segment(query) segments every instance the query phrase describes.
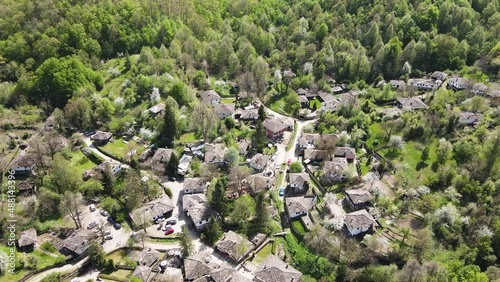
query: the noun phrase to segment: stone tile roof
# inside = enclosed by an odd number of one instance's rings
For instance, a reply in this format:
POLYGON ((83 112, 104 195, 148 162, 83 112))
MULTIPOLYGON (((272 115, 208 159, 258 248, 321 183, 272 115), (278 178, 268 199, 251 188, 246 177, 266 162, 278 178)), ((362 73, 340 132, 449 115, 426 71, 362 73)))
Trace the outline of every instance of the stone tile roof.
POLYGON ((144 221, 151 221, 154 216, 161 215, 170 212, 174 209, 174 205, 170 202, 172 201, 167 197, 165 196, 158 199, 153 200, 144 204, 140 207, 132 211, 129 215, 134 223, 139 225, 144 223, 144 221))
POLYGON ((270 156, 258 153, 251 158, 249 164, 252 168, 254 168, 258 170, 263 170, 269 161, 270 160, 270 156))
POLYGON ((255 281, 270 282, 295 282, 300 281, 300 278, 303 274, 291 266, 284 262, 274 255, 269 255, 264 262, 260 265, 255 273, 255 281))
POLYGON ((113 135, 111 132, 98 131, 90 137, 90 140, 94 141, 106 141, 110 139, 113 135))
POLYGON ((137 266, 132 274, 132 276, 136 277, 140 279, 144 282, 149 282, 153 278, 154 274, 152 274, 152 270, 150 267, 144 266, 139 266, 141 265, 137 266))
POLYGON ((205 156, 204 158, 206 163, 220 163, 224 162, 225 148, 223 144, 206 144, 205 149, 205 156))
POLYGON ((306 213, 313 208, 314 204, 314 197, 307 197, 301 196, 303 197, 295 197, 285 198, 285 203, 290 214, 291 213, 306 213))
POLYGON ((239 154, 243 155, 247 155, 246 154, 251 144, 251 142, 249 140, 245 139, 241 139, 238 143, 239 154))
POLYGON ((304 185, 305 184, 309 182, 310 178, 308 173, 290 173, 288 174, 289 178, 289 184, 292 185, 299 187, 303 187, 304 185))
POLYGON ((310 145, 314 145, 315 141, 321 136, 319 134, 305 133, 298 139, 298 144, 299 146, 304 148, 309 146, 310 145))
POLYGON ((163 111, 166 107, 166 105, 162 103, 160 103, 148 109, 148 111, 152 114, 157 114, 163 111))
POLYGON ((183 191, 192 190, 201 190, 205 191, 208 187, 209 186, 209 182, 207 179, 200 177, 197 177, 193 178, 185 178, 183 185, 183 191))
POLYGON ((375 220, 365 209, 361 209, 361 210, 353 212, 347 214, 345 220, 345 224, 349 226, 352 229, 357 229, 357 228, 361 229, 368 228, 373 225, 378 227, 378 223, 375 220))
POLYGON ((461 112, 459 115, 459 123, 467 125, 472 125, 478 123, 483 119, 483 115, 477 113, 467 112, 461 112))
POLYGON ((35 229, 34 228, 30 228, 30 229, 24 231, 20 233, 18 239, 19 237, 18 242, 19 247, 22 247, 34 244, 36 244, 38 240, 37 237, 37 233, 35 229))
POLYGON ((235 105, 233 104, 216 104, 218 105, 214 105, 214 112, 218 115, 230 115, 234 114, 235 110, 235 105))
POLYGON ((221 98, 219 94, 214 90, 207 90, 209 91, 204 91, 199 93, 199 95, 202 101, 206 103, 211 103, 211 101, 216 100, 220 100, 221 98))
POLYGON ((282 122, 278 120, 274 119, 266 119, 263 123, 263 127, 267 130, 273 132, 279 132, 287 129, 288 126, 282 122))
POLYGON ((154 264, 161 258, 162 253, 159 252, 154 249, 148 248, 144 248, 141 250, 135 250, 131 252, 128 256, 129 257, 136 261, 137 261, 138 265, 151 267, 154 264))
POLYGON ((263 190, 267 190, 272 186, 274 178, 268 177, 262 174, 254 174, 249 176, 245 179, 241 181, 243 187, 244 185, 248 186, 254 193, 256 193, 263 190))
POLYGON ((189 280, 193 280, 198 279, 209 274, 213 269, 208 264, 209 262, 205 259, 205 255, 200 254, 196 254, 196 255, 191 256, 184 259, 184 263, 185 279, 189 280))
POLYGON ((400 104, 403 109, 406 110, 425 109, 428 107, 420 98, 415 97, 412 97, 408 98, 397 98, 397 100, 400 104))
POLYGON ((369 191, 361 189, 353 189, 349 190, 344 191, 349 198, 352 203, 356 205, 365 203, 370 201, 371 197, 371 195, 369 192, 369 191))
POLYGON ((310 149, 305 149, 304 152, 304 160, 311 159, 309 160, 318 161, 323 161, 328 159, 328 151, 324 150, 310 149))
POLYGON ((59 251, 61 252, 64 249, 68 250, 74 254, 79 255, 83 254, 89 247, 92 239, 96 237, 95 234, 89 232, 85 230, 76 230, 69 236, 63 240, 62 240, 59 251))
POLYGON ((225 233, 223 238, 216 243, 215 248, 220 252, 224 254, 236 262, 239 262, 244 257, 246 253, 250 251, 254 246, 252 243, 242 236, 232 231, 229 231, 225 233))

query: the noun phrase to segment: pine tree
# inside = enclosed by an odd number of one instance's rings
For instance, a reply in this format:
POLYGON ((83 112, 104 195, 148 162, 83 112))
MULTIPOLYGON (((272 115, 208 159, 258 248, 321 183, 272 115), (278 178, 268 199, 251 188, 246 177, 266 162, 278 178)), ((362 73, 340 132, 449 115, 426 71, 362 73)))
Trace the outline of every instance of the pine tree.
POLYGON ((163 122, 160 134, 160 143, 170 148, 172 148, 173 147, 175 138, 176 138, 178 129, 177 124, 177 119, 176 115, 175 110, 174 108, 167 104, 166 108, 165 109, 163 118, 163 122))
POLYGON ((190 232, 186 225, 183 225, 182 228, 182 232, 181 232, 179 237, 181 245, 183 257, 187 257, 192 253, 193 249, 193 240, 191 236, 190 232))
POLYGON ((267 224, 269 220, 269 215, 267 209, 264 192, 260 192, 256 194, 255 199, 255 206, 256 204, 255 213, 255 227, 257 231, 262 232, 267 226, 267 224))
POLYGON ((204 236, 206 241, 211 245, 212 245, 219 240, 219 239, 223 233, 222 228, 220 223, 215 217, 211 217, 204 232, 203 233, 204 236))
POLYGON ((261 105, 258 111, 258 116, 259 116, 258 120, 262 122, 266 119, 266 114, 265 109, 263 105, 261 105))
POLYGON ((251 142, 252 144, 253 149, 261 153, 267 144, 267 138, 265 130, 263 126, 262 121, 259 120, 257 124, 256 128, 252 136, 251 142))
POLYGON ((108 194, 112 194, 115 180, 115 178, 112 171, 110 166, 108 165, 107 164, 105 168, 102 172, 102 177, 101 181, 105 192, 108 194))
POLYGON ((178 167, 179 163, 179 159, 175 153, 172 153, 172 154, 169 161, 166 166, 166 171, 165 171, 167 175, 174 176, 177 172, 178 167))
POLYGON ((217 179, 214 189, 211 196, 211 206, 218 212, 222 215, 224 215, 226 210, 227 200, 226 192, 227 180, 225 177, 220 177, 222 178, 217 179))

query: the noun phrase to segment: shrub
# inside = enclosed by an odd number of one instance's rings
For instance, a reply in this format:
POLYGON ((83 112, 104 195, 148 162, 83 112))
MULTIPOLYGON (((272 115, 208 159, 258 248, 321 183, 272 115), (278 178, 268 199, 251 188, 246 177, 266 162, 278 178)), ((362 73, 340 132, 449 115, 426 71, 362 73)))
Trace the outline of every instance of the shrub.
POLYGON ((164 189, 166 194, 169 198, 172 198, 172 192, 170 188, 169 187, 165 187, 164 189))
POLYGON ((58 250, 49 242, 47 241, 45 242, 39 247, 43 250, 49 252, 54 253, 58 250))

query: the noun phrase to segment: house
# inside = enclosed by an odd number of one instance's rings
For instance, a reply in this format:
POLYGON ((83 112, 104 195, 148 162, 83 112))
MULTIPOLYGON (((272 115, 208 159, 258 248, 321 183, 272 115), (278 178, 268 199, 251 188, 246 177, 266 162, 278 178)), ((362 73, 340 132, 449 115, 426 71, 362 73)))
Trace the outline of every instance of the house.
POLYGON ((481 83, 475 83, 472 87, 472 92, 476 95, 483 95, 487 92, 488 88, 485 84, 481 83))
POLYGON ((277 257, 277 256, 271 254, 267 257, 257 269, 255 272, 254 282, 298 282, 303 274, 277 257))
POLYGON ((138 265, 135 269, 132 274, 133 277, 136 277, 140 279, 140 281, 147 282, 153 281, 152 280, 152 278, 157 274, 152 272, 152 268, 147 266, 138 265))
POLYGON ((209 273, 210 280, 208 281, 219 282, 249 282, 253 281, 251 279, 244 276, 233 268, 231 267, 221 267, 209 273))
POLYGON ((217 215, 209 206, 208 202, 204 194, 190 194, 186 195, 183 195, 182 200, 182 206, 183 210, 194 226, 197 229, 195 230, 202 231, 210 219, 210 218, 217 215))
POLYGON ((225 148, 223 144, 206 144, 205 149, 205 155, 204 157, 205 163, 212 164, 224 164, 224 158, 226 149, 225 148))
POLYGON ((52 113, 47 119, 44 126, 43 131, 48 132, 53 130, 59 127, 58 120, 57 122, 55 115, 54 117, 54 113, 52 113))
POLYGON ((151 148, 149 148, 144 151, 144 152, 139 155, 138 160, 138 161, 142 163, 144 162, 155 153, 153 149, 151 148))
POLYGON ((481 122, 483 118, 483 115, 477 113, 467 112, 462 112, 459 114, 459 118, 458 122, 461 124, 466 125, 475 125, 481 122))
POLYGON ((279 139, 283 137, 285 131, 287 130, 288 126, 276 119, 267 119, 263 122, 263 126, 266 132, 266 136, 269 138, 273 140, 279 139))
POLYGON ((270 156, 259 153, 252 157, 248 163, 249 166, 257 171, 263 171, 267 164, 271 158, 270 156))
POLYGON ((355 96, 351 93, 346 93, 338 95, 334 96, 330 96, 333 97, 327 101, 322 102, 321 105, 321 111, 326 112, 334 112, 338 111, 341 107, 346 105, 355 104, 357 100, 356 96, 355 96))
POLYGON ((369 191, 362 189, 351 189, 345 191, 346 195, 346 200, 349 205, 352 209, 357 210, 364 209, 368 207, 370 205, 371 195, 369 191))
POLYGON ((250 148, 251 144, 251 142, 247 139, 240 139, 238 143, 238 151, 240 155, 246 156, 249 148, 250 148))
POLYGON ((298 194, 299 193, 304 193, 308 191, 310 178, 308 173, 289 173, 288 175, 289 187, 293 189, 294 193, 298 194))
POLYGON ((330 93, 322 91, 319 91, 317 95, 318 95, 318 100, 319 98, 320 102, 327 102, 331 101, 335 99, 333 95, 330 93))
POLYGON ((211 265, 211 258, 208 254, 204 253, 199 253, 188 257, 184 259, 184 264, 183 264, 185 276, 185 281, 195 281, 193 280, 201 281, 209 281, 208 278, 204 280, 197 280, 210 274, 214 270, 216 266, 211 265))
POLYGON ((11 170, 13 170, 15 175, 20 175, 29 176, 33 174, 34 174, 35 166, 36 166, 35 161, 35 156, 26 154, 24 155, 19 155, 12 163, 10 167, 11 170))
POLYGON ((153 267, 162 257, 162 253, 156 250, 149 247, 147 247, 140 250, 135 250, 129 253, 128 257, 136 261, 138 266, 142 266, 153 267))
POLYGON ((345 89, 345 85, 343 84, 341 85, 333 86, 332 89, 332 93, 337 94, 338 94, 342 93, 345 89))
POLYGON ((390 80, 389 85, 390 83, 391 88, 397 90, 405 90, 406 86, 406 82, 403 80, 390 80))
POLYGON ((18 243, 17 245, 19 252, 31 252, 34 250, 34 246, 38 243, 37 233, 34 227, 24 231, 19 234, 18 239, 18 243))
POLYGON ((24 181, 22 181, 18 183, 16 185, 21 195, 29 195, 34 193, 35 191, 36 193, 36 186, 34 182, 24 181))
POLYGON ((440 80, 438 81, 444 82, 448 76, 446 73, 440 71, 436 71, 431 74, 431 79, 436 80, 440 80))
POLYGON ((343 158, 347 159, 347 162, 351 163, 352 161, 353 163, 356 158, 356 153, 354 148, 348 147, 336 147, 334 151, 334 157, 343 158))
POLYGON ((469 87, 469 80, 465 78, 461 77, 455 77, 448 80, 447 88, 450 88, 456 91, 464 90, 469 87))
POLYGON ((241 181, 241 185, 243 190, 250 190, 254 193, 257 193, 261 191, 265 191, 269 190, 272 186, 274 181, 273 182, 274 178, 268 177, 262 174, 253 174, 241 181))
POLYGON ((307 99, 308 98, 302 95, 300 95, 299 94, 298 99, 300 103, 302 108, 306 108, 309 107, 309 100, 307 99))
POLYGON ((161 217, 166 218, 170 217, 175 206, 168 197, 164 196, 164 197, 159 198, 146 203, 129 213, 129 215, 133 222, 136 227, 141 227, 147 222, 153 221, 153 217, 161 217))
POLYGON ((221 100, 221 99, 220 95, 214 90, 207 90, 209 91, 204 91, 199 93, 200 98, 203 103, 212 104, 210 105, 219 104, 221 100))
POLYGON ((238 119, 242 121, 251 122, 257 121, 259 117, 258 113, 258 109, 245 109, 240 111, 236 114, 238 119))
POLYGON ((303 158, 305 163, 307 164, 311 162, 321 162, 326 160, 329 159, 329 155, 327 150, 307 149, 305 149, 304 152, 304 156, 303 158))
POLYGON ((301 196, 299 197, 293 197, 285 198, 285 207, 290 218, 291 219, 303 216, 308 214, 309 211, 313 208, 316 203, 316 197, 314 196, 301 196))
POLYGON ((240 262, 253 250, 255 246, 248 240, 242 236, 232 231, 227 231, 224 235, 215 245, 215 250, 217 251, 230 260, 236 264, 240 262))
POLYGON ((180 175, 185 175, 187 172, 189 168, 190 162, 192 159, 194 157, 186 154, 184 154, 179 161, 178 169, 177 173, 180 175))
POLYGON ((214 107, 214 112, 219 118, 220 119, 224 119, 227 117, 233 117, 235 110, 235 105, 233 104, 215 104, 214 107))
POLYGON ((362 233, 369 232, 374 232, 379 225, 371 215, 364 209, 357 211, 347 214, 345 220, 345 224, 351 236, 356 236, 362 233))
POLYGON ((91 135, 90 139, 96 147, 97 146, 103 146, 107 144, 112 139, 113 135, 111 132, 97 131, 95 134, 91 135))
POLYGON ((95 170, 99 173, 103 173, 106 169, 110 169, 110 170, 113 175, 117 175, 120 172, 122 168, 122 164, 118 162, 114 161, 104 161, 95 168, 95 170))
POLYGON ((417 89, 420 90, 430 91, 438 89, 439 87, 442 83, 442 81, 440 81, 429 79, 424 79, 418 78, 416 79, 409 79, 409 86, 417 89))
POLYGON ((397 107, 405 111, 412 110, 427 109, 428 106, 419 98, 415 97, 410 97, 408 98, 397 98, 397 101, 395 102, 397 107))
POLYGON ((77 258, 85 256, 89 247, 91 243, 97 236, 95 233, 85 230, 82 229, 78 230, 70 230, 68 236, 59 243, 54 245, 54 246, 58 245, 59 252, 67 257, 72 258, 77 258))
POLYGON ((165 110, 166 106, 165 104, 161 103, 158 104, 148 109, 149 112, 152 117, 156 116, 165 110))
POLYGON ((346 161, 342 161, 341 162, 342 158, 339 158, 334 161, 325 161, 323 164, 323 174, 321 178, 322 178, 323 182, 331 184, 331 183, 340 182, 348 180, 350 174, 349 173, 347 161, 348 160, 344 159, 346 161))
POLYGON ((297 151, 301 154, 303 153, 305 149, 310 149, 314 148, 315 144, 315 142, 320 136, 319 134, 305 133, 303 133, 301 137, 298 139, 297 143, 297 151))
POLYGON ((205 193, 208 188, 210 184, 210 182, 206 180, 208 179, 197 177, 195 178, 187 178, 184 180, 183 187, 183 194, 205 193))
POLYGON ((169 162, 172 155, 176 153, 171 149, 165 148, 158 148, 151 159, 149 163, 150 168, 157 174, 161 175, 165 173, 165 168, 168 163, 169 162))

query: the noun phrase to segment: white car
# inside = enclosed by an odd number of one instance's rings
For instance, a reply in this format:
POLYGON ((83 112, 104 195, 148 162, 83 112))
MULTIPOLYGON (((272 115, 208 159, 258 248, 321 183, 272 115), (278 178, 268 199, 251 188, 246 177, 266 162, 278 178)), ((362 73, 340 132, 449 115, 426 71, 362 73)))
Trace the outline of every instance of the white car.
POLYGON ((107 235, 103 238, 106 240, 112 240, 113 238, 114 237, 110 234, 108 235, 107 235))
POLYGON ((162 231, 165 231, 169 229, 170 228, 172 228, 172 226, 167 224, 165 224, 162 229, 162 231))

